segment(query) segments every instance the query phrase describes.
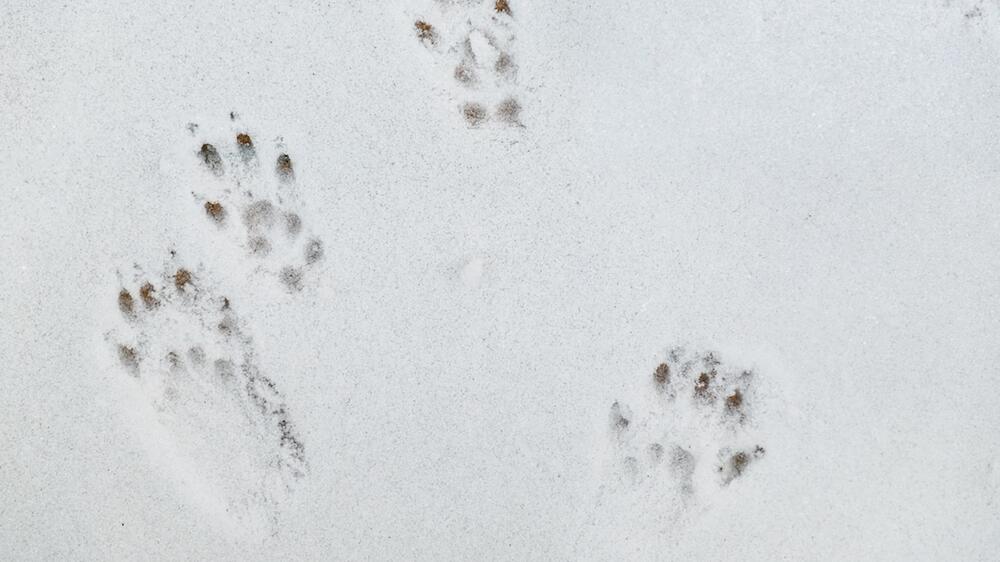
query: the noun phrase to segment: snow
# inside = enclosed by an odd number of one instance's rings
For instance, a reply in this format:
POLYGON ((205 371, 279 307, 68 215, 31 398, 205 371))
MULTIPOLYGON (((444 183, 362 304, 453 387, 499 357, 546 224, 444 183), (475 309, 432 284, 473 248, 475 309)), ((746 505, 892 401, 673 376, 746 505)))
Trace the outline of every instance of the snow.
POLYGON ((994 406, 999 369, 1000 173, 1000 6, 988 0, 804 3, 757 0, 734 6, 719 2, 510 3, 511 16, 493 14, 492 2, 161 3, 140 7, 114 0, 41 5, 14 0, 0 10, 0 366, 0 550, 12 559, 288 559, 992 560, 1000 544, 1000 411, 994 406), (701 406, 681 378, 673 399, 655 389, 653 371, 678 346, 694 357, 713 352, 724 370, 754 372, 745 424, 723 416, 721 398, 701 406), (268 230, 270 254, 248 256, 249 231, 237 213, 262 198, 303 219, 298 238, 268 230), (253 372, 229 387, 190 360, 176 377, 163 355, 198 345, 213 357, 252 356, 253 372), (676 472, 642 454, 656 440, 686 446, 694 460, 691 493, 676 472), (179 266, 193 272, 198 297, 176 293, 155 311, 140 307, 139 286, 148 279, 166 296, 179 266), (767 452, 729 482, 718 476, 719 453, 760 444, 767 452), (280 427, 279 403, 305 449, 305 474, 296 477, 280 427), (217 178, 198 158, 202 143, 217 145, 228 170, 217 178), (233 304, 235 340, 215 330, 223 296, 233 304), (253 136, 257 164, 242 164, 234 136, 243 131, 253 136), (202 206, 213 199, 233 210, 223 227, 210 222, 202 206), (274 382, 264 415, 243 386, 274 382), (273 163, 285 151, 294 163, 294 184, 281 183, 273 163), (117 346, 128 344, 142 356, 137 376, 121 363, 117 346), (471 127, 461 112, 466 103, 482 103, 487 121, 471 127), (479 76, 471 88, 456 81, 454 67, 465 60, 479 76), (302 252, 307 239, 322 240, 323 258, 308 265, 302 252), (509 97, 522 107, 513 123, 493 112, 509 97), (608 421, 616 401, 631 418, 624 432, 608 421), (123 288, 135 298, 135 318, 122 314, 117 298, 123 288), (417 39, 416 19, 435 25, 437 43, 417 39), (301 288, 280 281, 285 266, 302 267, 301 288), (517 72, 495 72, 501 51, 511 55, 517 72))

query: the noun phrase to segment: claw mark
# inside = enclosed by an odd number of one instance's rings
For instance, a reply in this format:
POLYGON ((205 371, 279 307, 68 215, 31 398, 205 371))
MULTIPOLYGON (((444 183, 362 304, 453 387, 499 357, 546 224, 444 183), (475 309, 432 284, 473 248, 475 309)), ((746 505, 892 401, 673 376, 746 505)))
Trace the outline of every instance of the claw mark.
POLYGON ((138 376, 139 372, 139 360, 137 352, 134 348, 124 345, 118 345, 118 355, 119 359, 128 372, 134 376, 138 376))
POLYGON ((704 401, 710 401, 714 400, 715 396, 710 387, 715 375, 715 372, 702 372, 699 376, 694 386, 694 391, 696 396, 704 401))
POLYGON ((655 382, 660 389, 663 389, 670 381, 670 369, 668 363, 661 363, 656 369, 654 373, 654 378, 655 382))
POLYGON ((415 29, 416 29, 418 38, 427 45, 432 46, 436 45, 438 37, 436 32, 431 24, 421 20, 417 20, 414 25, 415 29))
POLYGON ((218 223, 222 223, 225 218, 225 211, 221 203, 213 201, 207 201, 204 206, 206 212, 211 219, 218 223))
POLYGON ((743 402, 743 397, 742 393, 738 388, 732 394, 726 397, 725 402, 727 410, 734 412, 738 412, 742 406, 743 402))
POLYGON ((126 289, 122 289, 119 294, 118 301, 119 308, 124 315, 131 316, 134 314, 134 301, 132 295, 126 289))
POLYGON ((236 138, 240 153, 244 161, 247 161, 251 159, 255 156, 255 149, 251 137, 245 133, 239 133, 236 138))
POLYGON ((174 283, 177 290, 181 291, 185 291, 186 286, 190 283, 192 278, 190 273, 187 269, 181 268, 176 271, 174 275, 174 283))
POLYGON ((290 181, 294 179, 294 172, 291 159, 287 154, 280 154, 276 161, 276 172, 279 178, 283 181, 290 181))
POLYGON ((154 287, 150 282, 146 282, 140 289, 140 296, 144 304, 147 309, 154 309, 160 305, 159 300, 152 294, 156 291, 154 287))

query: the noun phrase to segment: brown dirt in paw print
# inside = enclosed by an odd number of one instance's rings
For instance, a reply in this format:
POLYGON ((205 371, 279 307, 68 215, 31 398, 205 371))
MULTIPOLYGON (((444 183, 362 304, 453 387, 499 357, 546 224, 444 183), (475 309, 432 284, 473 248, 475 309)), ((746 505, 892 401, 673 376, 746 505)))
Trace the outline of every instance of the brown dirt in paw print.
POLYGON ((159 306, 160 302, 154 295, 155 289, 153 285, 149 282, 145 282, 140 289, 140 297, 147 309, 154 309, 159 306))
POLYGON ((418 39, 429 45, 436 45, 438 38, 436 31, 432 25, 422 20, 417 20, 414 24, 417 34, 418 39))
POLYGON ((734 479, 743 475, 748 469, 752 462, 763 457, 765 453, 764 448, 757 445, 752 452, 744 451, 739 451, 732 455, 725 461, 724 465, 719 467, 719 471, 723 473, 723 483, 727 484, 734 479))
POLYGON ((741 451, 732 456, 730 460, 730 464, 734 474, 736 476, 740 475, 749 463, 750 461, 749 455, 741 451))
POLYGON ((129 316, 134 315, 134 300, 129 291, 122 289, 119 294, 118 301, 119 308, 124 315, 129 316))
POLYGON ((477 127, 486 121, 488 117, 487 110, 481 103, 470 102, 463 105, 462 109, 462 113, 468 123, 473 127, 477 127))
POLYGON ((192 277, 191 273, 187 270, 182 267, 175 272, 174 277, 174 283, 177 290, 181 291, 185 291, 188 284, 191 283, 192 277))
POLYGON ((255 154, 255 148, 252 139, 248 133, 239 133, 236 137, 237 144, 240 152, 244 160, 250 160, 255 154))
POLYGON ((658 388, 662 389, 668 385, 670 381, 670 369, 668 363, 661 363, 656 369, 654 373, 654 380, 658 388))
POLYGON ((697 379, 694 385, 694 393, 697 398, 709 402, 715 399, 715 394, 711 387, 716 374, 711 371, 708 372, 702 372, 697 379))
POLYGON ((216 175, 222 175, 223 171, 223 165, 222 160, 216 148, 212 144, 204 143, 199 152, 200 157, 206 166, 216 175))
POLYGON ((214 201, 207 201, 204 206, 206 213, 211 219, 217 223, 221 223, 224 221, 226 214, 225 210, 221 203, 214 201))

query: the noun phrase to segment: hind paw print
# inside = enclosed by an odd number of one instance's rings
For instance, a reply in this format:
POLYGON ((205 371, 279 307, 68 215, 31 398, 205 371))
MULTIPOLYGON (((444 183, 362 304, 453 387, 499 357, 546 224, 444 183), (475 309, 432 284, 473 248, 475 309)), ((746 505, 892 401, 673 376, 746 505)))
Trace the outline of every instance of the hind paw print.
POLYGON ((232 245, 239 248, 246 261, 254 272, 263 272, 275 279, 289 292, 301 291, 306 282, 307 274, 324 257, 324 243, 319 237, 310 233, 302 216, 302 207, 298 200, 295 166, 291 157, 279 147, 272 154, 262 149, 250 134, 241 129, 230 140, 202 143, 195 153, 199 164, 217 180, 191 194, 204 211, 204 220, 211 224, 216 232, 228 238, 232 245))
POLYGON ((434 24, 427 19, 417 19, 414 23, 415 35, 422 44, 436 55, 440 67, 448 71, 455 95, 467 99, 460 104, 460 113, 470 127, 476 128, 492 121, 508 126, 522 127, 522 107, 518 99, 518 68, 515 51, 516 42, 514 14, 508 0, 470 3, 438 2, 434 24))
POLYGON ((147 405, 154 422, 153 426, 135 428, 158 454, 167 449, 176 455, 165 469, 188 467, 184 477, 198 480, 197 489, 208 492, 195 499, 205 505, 220 506, 237 527, 264 533, 274 531, 280 505, 308 470, 304 445, 291 419, 285 398, 272 380, 259 370, 253 339, 229 299, 215 293, 205 271, 183 265, 173 256, 159 274, 150 274, 136 267, 122 282, 115 298, 121 321, 105 335, 125 379, 147 405))

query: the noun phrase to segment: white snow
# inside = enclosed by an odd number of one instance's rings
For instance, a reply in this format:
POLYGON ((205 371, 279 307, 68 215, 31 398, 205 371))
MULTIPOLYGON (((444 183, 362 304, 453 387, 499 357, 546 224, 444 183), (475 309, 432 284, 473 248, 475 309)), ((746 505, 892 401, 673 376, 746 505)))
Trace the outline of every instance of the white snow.
POLYGON ((510 0, 511 15, 495 14, 489 1, 131 3, 118 0, 42 3, 13 0, 0 7, 0 421, 0 556, 11 560, 408 560, 994 560, 1000 547, 1000 366, 1000 5, 991 0, 799 2, 625 1, 570 3, 510 0), (682 388, 672 403, 654 389, 653 371, 677 346, 755 373, 746 426, 733 426, 682 388), (253 397, 207 376, 189 384, 171 377, 161 355, 197 344, 222 357, 238 343, 252 349, 253 367, 275 384, 266 414, 254 413, 253 397), (238 211, 263 197, 302 217, 300 238, 273 238, 271 254, 252 258, 238 211), (130 320, 119 311, 118 294, 149 278, 164 292, 181 265, 192 270, 204 300, 192 308, 175 301, 130 320), (683 492, 683 478, 644 454, 655 439, 688 445, 694 459, 692 493, 683 492), (304 446, 308 470, 292 479, 277 439, 280 403, 304 446), (767 452, 728 484, 717 475, 720 451, 761 444, 767 452), (212 328, 222 297, 231 301, 246 340, 227 340, 212 328), (138 377, 129 373, 115 351, 125 342, 146 341, 138 377), (259 167, 236 172, 238 132, 253 136, 259 167), (229 171, 216 178, 198 158, 200 145, 217 145, 229 171), (224 229, 209 222, 203 204, 218 198, 234 212, 224 229), (276 179, 274 158, 285 151, 294 162, 294 186, 276 179), (628 432, 619 436, 608 417, 616 400, 631 414, 628 432), (466 87, 455 79, 455 66, 470 57, 480 80, 466 87), (306 268, 301 245, 312 237, 323 242, 323 258, 306 268), (463 114, 468 103, 483 104, 485 122, 471 127, 463 114), (289 263, 304 270, 297 291, 280 282, 289 263), (497 110, 505 99, 517 100, 521 114, 507 123, 497 110), (436 43, 417 39, 416 19, 435 25, 436 43), (495 68, 502 52, 517 65, 506 75, 495 68))

